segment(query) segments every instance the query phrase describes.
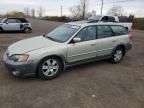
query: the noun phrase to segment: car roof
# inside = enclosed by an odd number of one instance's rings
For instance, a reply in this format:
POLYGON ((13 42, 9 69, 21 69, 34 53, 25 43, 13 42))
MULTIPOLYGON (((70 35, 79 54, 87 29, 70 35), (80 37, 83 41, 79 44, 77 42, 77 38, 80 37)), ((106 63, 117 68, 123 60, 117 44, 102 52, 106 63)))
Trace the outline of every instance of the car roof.
POLYGON ((6 19, 25 19, 27 18, 19 17, 9 17, 6 19))
POLYGON ((66 24, 70 24, 71 25, 83 27, 95 25, 117 25, 122 26, 118 23, 112 22, 101 22, 103 21, 95 22, 89 22, 85 20, 83 21, 79 21, 66 23, 66 24))

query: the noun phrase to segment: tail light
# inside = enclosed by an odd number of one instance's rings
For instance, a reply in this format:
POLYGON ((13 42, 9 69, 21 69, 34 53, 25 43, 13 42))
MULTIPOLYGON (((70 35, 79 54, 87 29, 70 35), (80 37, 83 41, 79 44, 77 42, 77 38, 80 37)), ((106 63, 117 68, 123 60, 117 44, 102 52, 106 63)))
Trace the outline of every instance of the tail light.
POLYGON ((131 41, 133 38, 132 34, 130 33, 128 33, 128 36, 131 41))

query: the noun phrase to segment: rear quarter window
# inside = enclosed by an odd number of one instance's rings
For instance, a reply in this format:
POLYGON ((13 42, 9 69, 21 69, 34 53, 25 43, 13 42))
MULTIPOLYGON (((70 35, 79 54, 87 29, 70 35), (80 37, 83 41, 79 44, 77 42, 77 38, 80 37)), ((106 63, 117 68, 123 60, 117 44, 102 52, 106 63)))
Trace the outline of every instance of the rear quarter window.
POLYGON ((20 23, 27 23, 29 22, 25 19, 18 19, 22 22, 20 23))
POLYGON ((123 35, 127 34, 128 33, 126 29, 122 26, 111 26, 112 31, 113 31, 116 36, 123 35))

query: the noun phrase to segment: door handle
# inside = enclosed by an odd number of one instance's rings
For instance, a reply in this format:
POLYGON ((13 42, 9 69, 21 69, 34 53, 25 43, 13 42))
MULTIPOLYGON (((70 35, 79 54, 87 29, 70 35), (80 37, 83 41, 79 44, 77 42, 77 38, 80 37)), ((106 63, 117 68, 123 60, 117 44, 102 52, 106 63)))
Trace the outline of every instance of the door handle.
POLYGON ((96 46, 96 44, 91 44, 91 46, 96 46))

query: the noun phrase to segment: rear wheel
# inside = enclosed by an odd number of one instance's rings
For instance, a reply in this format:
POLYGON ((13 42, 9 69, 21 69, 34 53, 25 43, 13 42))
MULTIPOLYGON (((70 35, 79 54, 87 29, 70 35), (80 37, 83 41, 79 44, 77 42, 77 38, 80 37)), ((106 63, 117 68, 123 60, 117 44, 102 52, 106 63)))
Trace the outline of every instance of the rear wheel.
POLYGON ((27 27, 24 29, 25 34, 26 33, 31 33, 31 28, 27 27))
POLYGON ((50 80, 55 78, 59 75, 62 70, 62 64, 60 59, 56 57, 49 57, 43 60, 42 61, 39 66, 38 69, 38 76, 42 79, 46 80, 50 80))
POLYGON ((124 54, 124 49, 122 47, 118 47, 114 52, 111 59, 111 62, 116 64, 121 62, 123 58, 124 54))

